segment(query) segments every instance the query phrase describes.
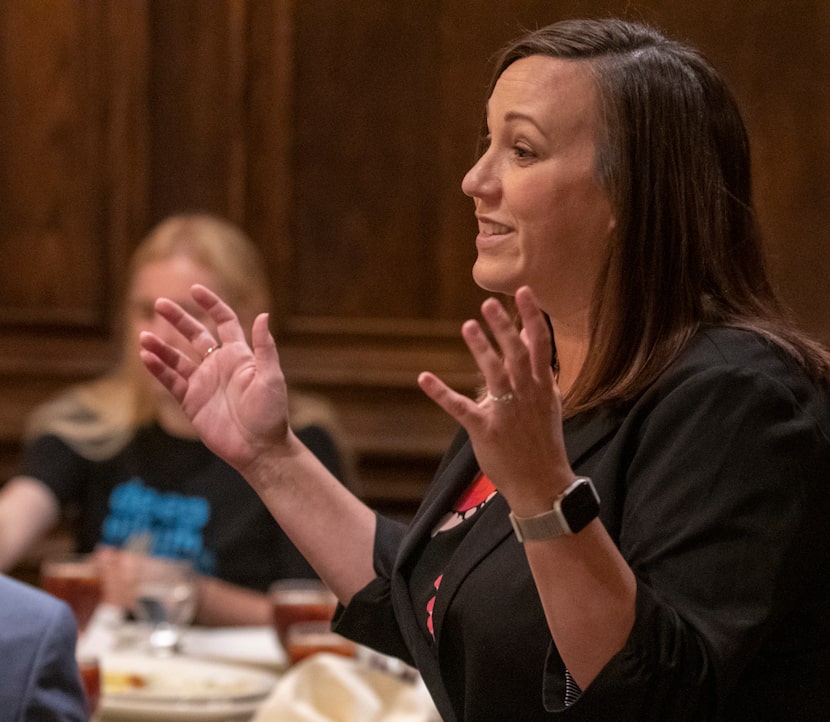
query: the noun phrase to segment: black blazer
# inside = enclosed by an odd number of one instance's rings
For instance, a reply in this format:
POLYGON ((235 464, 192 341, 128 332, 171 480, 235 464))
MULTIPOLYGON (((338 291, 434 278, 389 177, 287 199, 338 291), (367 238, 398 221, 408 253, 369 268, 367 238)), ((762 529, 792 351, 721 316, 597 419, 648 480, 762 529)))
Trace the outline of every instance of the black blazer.
POLYGON ((376 577, 336 619, 337 631, 418 666, 444 720, 745 720, 825 720, 830 706, 830 545, 823 530, 830 511, 830 404, 826 390, 816 388, 796 365, 760 337, 741 330, 713 329, 700 333, 680 360, 637 400, 624 409, 591 411, 565 421, 565 441, 574 472, 593 477, 602 501, 601 519, 636 575, 638 587, 636 622, 628 641, 572 707, 564 708, 564 667, 549 633, 522 548, 513 535, 502 496, 490 502, 447 566, 433 612, 436 643, 425 633, 425 615, 413 603, 407 581, 430 532, 479 468, 464 433, 455 440, 409 529, 379 517, 375 553, 376 577))

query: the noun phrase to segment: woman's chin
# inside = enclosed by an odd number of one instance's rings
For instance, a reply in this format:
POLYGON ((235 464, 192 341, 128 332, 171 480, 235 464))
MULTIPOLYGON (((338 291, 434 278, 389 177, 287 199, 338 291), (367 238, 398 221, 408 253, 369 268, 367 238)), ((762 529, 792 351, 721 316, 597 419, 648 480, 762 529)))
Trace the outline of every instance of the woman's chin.
POLYGON ((513 274, 505 272, 503 268, 499 269, 493 264, 477 261, 473 267, 472 273, 475 283, 481 288, 489 292, 510 295, 514 295, 516 290, 524 283, 513 274))

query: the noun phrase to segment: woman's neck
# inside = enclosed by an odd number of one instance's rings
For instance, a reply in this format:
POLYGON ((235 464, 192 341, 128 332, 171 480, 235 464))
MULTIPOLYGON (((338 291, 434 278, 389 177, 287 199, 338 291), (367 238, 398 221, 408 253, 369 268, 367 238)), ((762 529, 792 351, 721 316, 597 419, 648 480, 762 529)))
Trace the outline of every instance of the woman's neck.
POLYGON ((564 395, 570 389, 580 372, 587 356, 588 344, 588 336, 580 329, 577 333, 573 327, 566 323, 559 323, 554 321, 558 385, 564 395))

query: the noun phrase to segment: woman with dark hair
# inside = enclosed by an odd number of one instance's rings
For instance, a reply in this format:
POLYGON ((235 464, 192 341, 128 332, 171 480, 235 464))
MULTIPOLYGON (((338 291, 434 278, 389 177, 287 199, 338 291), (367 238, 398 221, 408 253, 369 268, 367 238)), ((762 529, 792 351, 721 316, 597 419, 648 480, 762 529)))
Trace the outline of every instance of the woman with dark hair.
POLYGON ((479 229, 473 278, 484 289, 513 297, 520 327, 497 299, 484 301, 481 321, 467 321, 461 332, 481 371, 486 391, 475 400, 456 393, 429 372, 418 378, 422 389, 464 427, 444 459, 416 517, 407 528, 373 513, 321 468, 294 437, 285 414, 286 388, 265 316, 254 321, 251 349, 230 307, 202 285, 192 295, 216 324, 217 335, 174 303, 160 299, 155 308, 201 353, 223 344, 200 363, 150 334, 141 335, 143 361, 181 403, 208 445, 238 468, 342 602, 336 631, 418 666, 445 720, 822 720, 830 707, 830 551, 823 530, 830 506, 824 483, 830 463, 830 355, 794 328, 768 283, 751 197, 748 141, 736 104, 722 80, 700 54, 642 25, 604 20, 563 22, 534 31, 513 43, 501 54, 487 100, 486 143, 461 187, 474 200, 479 229))

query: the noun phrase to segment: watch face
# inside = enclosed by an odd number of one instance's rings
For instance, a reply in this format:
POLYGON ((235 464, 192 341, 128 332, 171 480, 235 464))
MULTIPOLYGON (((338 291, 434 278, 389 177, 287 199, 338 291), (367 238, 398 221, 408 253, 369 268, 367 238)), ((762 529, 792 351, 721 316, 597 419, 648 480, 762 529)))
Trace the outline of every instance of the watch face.
POLYGON ((599 500, 591 482, 586 479, 580 479, 560 502, 562 513, 572 533, 577 533, 598 515, 599 509, 599 500))

